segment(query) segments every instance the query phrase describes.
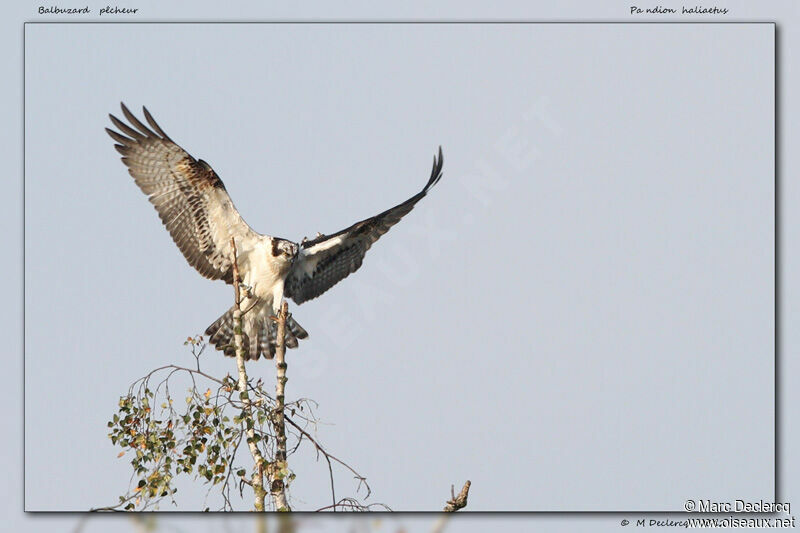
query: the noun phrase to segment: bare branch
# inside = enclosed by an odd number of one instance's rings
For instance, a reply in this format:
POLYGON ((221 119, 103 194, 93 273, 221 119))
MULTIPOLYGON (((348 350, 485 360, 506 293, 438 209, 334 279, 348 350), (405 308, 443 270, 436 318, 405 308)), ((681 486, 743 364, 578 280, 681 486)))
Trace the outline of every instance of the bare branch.
POLYGON ((233 257, 233 282, 235 294, 235 304, 233 314, 235 352, 239 378, 238 383, 238 389, 240 393, 240 398, 244 405, 244 410, 248 419, 245 423, 247 428, 247 443, 255 464, 251 482, 254 492, 254 507, 257 512, 263 512, 265 508, 265 500, 266 492, 263 485, 265 461, 258 447, 252 420, 252 408, 248 394, 248 379, 245 366, 242 327, 240 280, 235 241, 232 236, 231 241, 233 257))
POLYGON ((444 508, 444 512, 454 512, 466 507, 468 495, 471 483, 468 479, 457 496, 454 493, 454 488, 451 484, 451 499, 449 500, 444 508))
POLYGON ((287 365, 285 361, 285 330, 288 311, 288 302, 283 302, 277 318, 277 333, 275 358, 276 362, 276 405, 271 418, 276 435, 276 445, 275 462, 271 464, 269 472, 271 494, 277 511, 290 511, 291 509, 287 501, 284 478, 288 473, 286 432, 284 411, 285 407, 285 385, 288 380, 286 376, 287 365))
POLYGON ((454 486, 451 484, 451 498, 443 509, 446 514, 441 515, 434 524, 431 530, 431 533, 443 533, 446 526, 451 515, 448 513, 452 513, 466 507, 468 494, 471 483, 468 479, 459 494, 456 496, 454 492, 454 486))

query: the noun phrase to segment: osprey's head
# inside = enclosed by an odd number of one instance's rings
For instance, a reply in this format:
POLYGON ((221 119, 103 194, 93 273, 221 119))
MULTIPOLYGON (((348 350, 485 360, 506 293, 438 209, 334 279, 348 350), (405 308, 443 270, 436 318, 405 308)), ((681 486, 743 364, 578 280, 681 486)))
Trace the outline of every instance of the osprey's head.
POLYGON ((271 249, 272 256, 280 260, 288 263, 292 262, 299 252, 299 248, 297 244, 288 240, 279 238, 273 238, 271 249))

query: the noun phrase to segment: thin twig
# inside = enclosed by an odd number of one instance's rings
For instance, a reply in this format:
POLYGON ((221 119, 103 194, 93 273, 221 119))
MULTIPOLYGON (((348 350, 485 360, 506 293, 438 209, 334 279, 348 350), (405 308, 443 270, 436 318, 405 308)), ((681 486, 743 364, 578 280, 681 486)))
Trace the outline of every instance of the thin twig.
POLYGON ((353 498, 344 498, 336 503, 318 509, 314 512, 320 512, 328 510, 333 510, 334 512, 336 508, 343 508, 352 511, 364 512, 373 511, 373 508, 379 508, 383 511, 392 511, 392 509, 386 505, 381 503, 374 503, 367 505, 363 505, 353 498))
MULTIPOLYGON (((330 465, 330 460, 333 460, 349 470, 359 482, 359 487, 363 483, 367 491, 367 493, 364 498, 368 498, 371 493, 371 489, 365 478, 351 467, 351 466, 326 451, 312 436, 289 417, 287 415, 285 418, 288 423, 294 427, 313 444, 318 452, 322 453, 330 465)), ((332 469, 329 468, 331 478, 332 492, 333 490, 333 478, 332 469)))

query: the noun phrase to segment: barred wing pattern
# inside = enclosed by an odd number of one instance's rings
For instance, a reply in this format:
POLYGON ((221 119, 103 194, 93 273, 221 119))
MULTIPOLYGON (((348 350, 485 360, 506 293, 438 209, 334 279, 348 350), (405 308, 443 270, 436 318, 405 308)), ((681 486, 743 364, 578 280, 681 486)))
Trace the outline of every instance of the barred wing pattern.
POLYGON ((286 279, 284 294, 298 304, 316 298, 358 269, 371 245, 410 212, 413 208, 442 177, 443 152, 439 147, 438 158, 434 156, 432 172, 429 180, 422 191, 400 204, 376 216, 359 222, 333 235, 323 236, 301 243, 301 249, 286 279))
POLYGON ((188 262, 203 276, 210 279, 222 279, 232 284, 230 236, 235 236, 237 243, 250 241, 259 236, 244 221, 234 206, 220 178, 205 161, 197 160, 170 139, 158 125, 147 110, 142 108, 149 128, 139 120, 121 103, 122 112, 130 125, 110 114, 110 119, 120 132, 106 128, 107 133, 117 142, 115 146, 136 183, 156 209, 163 223, 188 262))

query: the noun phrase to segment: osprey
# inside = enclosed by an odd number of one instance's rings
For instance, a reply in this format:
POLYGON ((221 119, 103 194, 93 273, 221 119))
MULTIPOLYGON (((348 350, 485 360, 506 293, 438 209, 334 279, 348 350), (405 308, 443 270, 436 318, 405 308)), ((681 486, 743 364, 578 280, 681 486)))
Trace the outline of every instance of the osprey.
MULTIPOLYGON (((234 206, 220 178, 207 162, 194 158, 167 136, 144 106, 143 113, 149 127, 136 118, 122 103, 122 111, 129 124, 109 114, 119 132, 106 128, 136 184, 147 195, 173 239, 189 263, 204 277, 233 283, 231 237, 236 241, 238 266, 247 295, 242 301, 242 324, 245 359, 257 360, 262 354, 271 359, 275 353, 276 326, 270 316, 277 313, 285 296, 300 304, 319 296, 359 268, 368 248, 413 208, 442 177, 442 147, 434 158, 430 178, 422 190, 401 204, 331 235, 318 234, 313 240, 304 239, 299 243, 255 232, 243 219, 234 206)), ((233 307, 206 329, 211 344, 228 356, 235 356, 233 341, 233 307)), ((290 315, 286 330, 286 346, 294 349, 307 333, 290 315)))

